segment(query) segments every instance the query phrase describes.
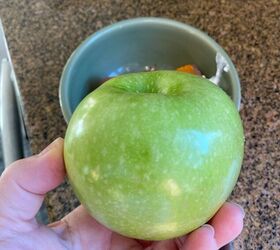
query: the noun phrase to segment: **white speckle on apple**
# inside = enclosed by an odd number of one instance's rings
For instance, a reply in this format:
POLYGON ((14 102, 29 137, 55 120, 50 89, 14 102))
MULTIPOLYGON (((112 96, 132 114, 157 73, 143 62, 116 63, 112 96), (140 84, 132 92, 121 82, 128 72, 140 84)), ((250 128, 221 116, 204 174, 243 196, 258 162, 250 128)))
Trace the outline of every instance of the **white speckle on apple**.
POLYGON ((89 109, 93 107, 96 103, 96 102, 93 98, 89 98, 85 106, 86 109, 89 109))
POLYGON ((77 122, 75 130, 75 136, 79 137, 79 135, 83 132, 84 128, 84 121, 82 118, 81 120, 77 122))
POLYGON ((90 170, 88 166, 85 166, 83 169, 83 173, 84 175, 88 175, 89 171, 90 170))
POLYGON ((162 172, 165 176, 168 172, 168 169, 165 169, 165 167, 162 171, 162 172))
MULTIPOLYGON (((156 162, 159 162, 160 161, 162 157, 162 154, 155 145, 154 147, 153 145, 152 150, 153 154, 156 162)), ((154 144, 157 145, 157 143, 154 144)), ((165 168, 164 170, 166 170, 165 168)))
POLYGON ((169 192, 171 196, 179 196, 182 192, 182 191, 174 179, 168 179, 164 184, 164 188, 169 192))
POLYGON ((120 166, 123 166, 125 162, 125 160, 123 156, 122 155, 119 159, 119 162, 120 166))
POLYGON ((231 164, 229 168, 228 174, 224 181, 224 185, 228 185, 232 180, 232 179, 236 178, 234 176, 236 175, 236 171, 235 171, 239 164, 239 161, 235 159, 231 164))
POLYGON ((177 229, 178 225, 176 222, 172 222, 168 223, 162 223, 158 225, 156 225, 150 228, 150 233, 156 233, 154 232, 158 233, 163 232, 165 233, 170 231, 171 232, 177 229))
POLYGON ((144 176, 144 180, 149 181, 151 177, 149 174, 145 174, 144 176))
POLYGON ((143 193, 143 192, 140 188, 138 191, 139 196, 140 195, 144 194, 143 193))
POLYGON ((158 162, 159 162, 162 156, 162 154, 161 153, 157 153, 156 155, 155 153, 155 161, 158 162))
POLYGON ((107 154, 107 149, 105 148, 103 148, 101 153, 103 157, 104 155, 104 158, 107 154))
POLYGON ((125 149, 125 144, 122 142, 120 145, 120 148, 124 153, 125 149))
MULTIPOLYGON (((95 204, 100 205, 102 202, 100 199, 95 199, 95 204)), ((93 208, 92 209, 93 211, 93 208)))
POLYGON ((114 200, 113 203, 113 207, 115 207, 122 210, 124 212, 122 213, 126 213, 128 208, 127 206, 128 205, 124 203, 124 197, 122 193, 120 191, 114 190, 115 191, 110 191, 112 192, 113 200, 114 200))
POLYGON ((136 138, 140 138, 141 137, 141 133, 140 133, 139 129, 135 128, 133 131, 134 137, 136 138))
POLYGON ((97 170, 93 170, 91 174, 93 179, 96 181, 99 179, 99 172, 98 174, 97 170))

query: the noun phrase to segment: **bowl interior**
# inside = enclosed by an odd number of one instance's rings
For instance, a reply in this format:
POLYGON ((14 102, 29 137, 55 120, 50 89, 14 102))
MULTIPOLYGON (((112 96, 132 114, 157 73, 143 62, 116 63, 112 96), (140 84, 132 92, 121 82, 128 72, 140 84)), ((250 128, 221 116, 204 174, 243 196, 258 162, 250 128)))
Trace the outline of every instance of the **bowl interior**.
POLYGON ((128 72, 144 71, 146 66, 153 66, 157 69, 169 69, 173 70, 180 66, 187 64, 195 64, 206 77, 210 77, 215 74, 216 68, 215 56, 218 51, 225 57, 229 64, 230 68, 229 72, 223 74, 220 85, 232 99, 238 108, 240 104, 240 87, 237 73, 230 59, 221 47, 204 33, 190 26, 169 20, 153 18, 141 18, 121 22, 110 26, 96 33, 91 36, 79 46, 69 59, 62 75, 60 89, 60 99, 63 113, 67 122, 77 106, 84 97, 102 83, 104 79, 128 72))

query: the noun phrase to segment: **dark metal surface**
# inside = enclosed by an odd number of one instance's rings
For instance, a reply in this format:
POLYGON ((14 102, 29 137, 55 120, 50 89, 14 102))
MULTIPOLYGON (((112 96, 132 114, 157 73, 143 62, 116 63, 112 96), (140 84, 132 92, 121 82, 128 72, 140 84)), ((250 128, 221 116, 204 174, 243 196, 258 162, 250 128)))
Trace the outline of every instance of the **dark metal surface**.
POLYGON ((1 122, 2 147, 3 155, 4 167, 7 166, 14 161, 18 159, 23 158, 24 154, 23 155, 22 132, 21 133, 22 127, 21 119, 18 107, 18 103, 16 95, 15 84, 16 79, 11 61, 5 36, 3 26, 0 20, 0 61, 1 65, 0 72, 1 72, 0 81, 1 97, 0 102, 1 114, 0 112, 1 122))

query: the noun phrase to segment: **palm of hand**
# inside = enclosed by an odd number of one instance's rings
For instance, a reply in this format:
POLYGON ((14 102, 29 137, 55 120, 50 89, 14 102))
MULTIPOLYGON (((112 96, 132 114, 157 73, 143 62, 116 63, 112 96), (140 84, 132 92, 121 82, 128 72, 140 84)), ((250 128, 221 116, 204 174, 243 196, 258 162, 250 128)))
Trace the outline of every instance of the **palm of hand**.
POLYGON ((210 222, 211 225, 203 226, 186 236, 170 240, 155 242, 148 242, 127 238, 111 231, 100 224, 92 218, 82 206, 78 207, 60 221, 45 226, 37 223, 35 216, 39 209, 46 193, 60 184, 63 180, 65 176, 65 171, 63 161, 63 140, 59 139, 39 155, 23 160, 16 162, 5 171, 0 180, 0 249, 10 250, 36 250, 53 249, 58 250, 62 249, 73 250, 79 249, 92 250, 146 250, 150 249, 157 250, 189 250, 217 249, 226 244, 237 236, 242 231, 244 212, 235 204, 226 202, 210 222))

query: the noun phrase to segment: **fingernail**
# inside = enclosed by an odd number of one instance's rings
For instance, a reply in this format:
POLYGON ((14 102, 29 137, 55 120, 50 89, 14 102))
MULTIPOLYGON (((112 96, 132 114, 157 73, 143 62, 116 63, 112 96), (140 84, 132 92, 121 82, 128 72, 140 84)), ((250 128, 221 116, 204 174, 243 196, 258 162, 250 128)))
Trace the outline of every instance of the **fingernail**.
POLYGON ((242 214, 243 218, 245 217, 245 211, 242 206, 234 202, 230 202, 231 204, 239 208, 242 214))
POLYGON ((59 137, 50 144, 43 150, 39 153, 39 156, 45 155, 47 153, 52 149, 55 148, 62 139, 63 138, 59 137))
POLYGON ((213 227, 212 226, 208 224, 204 224, 201 228, 204 228, 208 230, 212 237, 214 237, 215 232, 213 227))

